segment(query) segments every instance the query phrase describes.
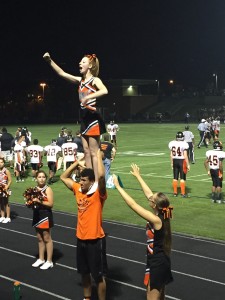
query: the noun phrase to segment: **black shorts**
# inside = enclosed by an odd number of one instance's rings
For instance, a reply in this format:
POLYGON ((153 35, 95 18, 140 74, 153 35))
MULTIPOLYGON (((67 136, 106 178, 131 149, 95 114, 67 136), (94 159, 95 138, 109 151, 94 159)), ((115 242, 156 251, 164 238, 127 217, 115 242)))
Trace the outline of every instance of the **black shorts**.
POLYGON ((39 170, 39 163, 31 163, 31 166, 32 170, 37 171, 39 170))
POLYGON ((212 180, 212 185, 215 187, 221 187, 222 189, 222 178, 219 178, 219 169, 210 169, 210 172, 212 180))
POLYGON ((107 269, 106 246, 106 239, 104 236, 104 238, 92 240, 83 240, 77 239, 77 267, 78 273, 80 273, 83 275, 87 274, 91 274, 96 283, 101 282, 103 277, 106 275, 107 269))
POLYGON ((53 172, 54 173, 56 173, 57 167, 57 162, 53 162, 49 161, 48 164, 48 166, 49 170, 53 172))

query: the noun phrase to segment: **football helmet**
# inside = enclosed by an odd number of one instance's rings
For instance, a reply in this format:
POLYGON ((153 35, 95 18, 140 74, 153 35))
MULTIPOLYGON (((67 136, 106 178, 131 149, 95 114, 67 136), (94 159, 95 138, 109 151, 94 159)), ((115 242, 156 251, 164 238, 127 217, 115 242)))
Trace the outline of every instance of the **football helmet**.
POLYGON ((183 141, 184 139, 184 137, 183 132, 177 132, 176 136, 176 140, 183 141))
POLYGON ((215 141, 213 144, 213 148, 216 150, 222 150, 223 148, 223 146, 221 142, 219 141, 215 141))

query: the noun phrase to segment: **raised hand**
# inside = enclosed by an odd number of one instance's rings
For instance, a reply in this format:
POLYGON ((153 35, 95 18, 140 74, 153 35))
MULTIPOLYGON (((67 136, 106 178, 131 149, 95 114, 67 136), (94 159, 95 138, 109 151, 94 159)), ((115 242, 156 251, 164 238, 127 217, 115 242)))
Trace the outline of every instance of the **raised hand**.
POLYGON ((135 164, 131 164, 131 166, 132 170, 130 172, 132 175, 136 177, 140 175, 140 168, 135 164))

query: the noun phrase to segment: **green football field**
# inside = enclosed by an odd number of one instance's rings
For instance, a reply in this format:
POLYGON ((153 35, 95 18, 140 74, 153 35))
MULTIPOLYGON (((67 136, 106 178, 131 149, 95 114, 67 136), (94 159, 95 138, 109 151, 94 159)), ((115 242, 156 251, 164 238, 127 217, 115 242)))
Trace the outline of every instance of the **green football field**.
MULTIPOLYGON (((199 149, 196 147, 195 154, 196 163, 191 165, 191 169, 187 176, 187 186, 188 198, 173 198, 172 181, 172 173, 169 155, 168 143, 175 138, 176 132, 184 130, 185 124, 157 124, 119 124, 120 130, 117 135, 118 145, 117 155, 111 166, 111 172, 119 175, 126 190, 138 203, 148 208, 148 202, 141 191, 137 181, 130 173, 130 167, 131 163, 135 163, 140 167, 143 177, 154 192, 160 191, 166 193, 169 197, 174 208, 172 224, 172 231, 177 232, 217 239, 225 240, 224 220, 225 204, 216 204, 211 202, 211 178, 209 178, 204 167, 204 164, 206 148, 199 149)), ((128 208, 116 190, 108 189, 108 198, 104 207, 104 219, 119 221, 126 223, 137 224, 145 226, 145 221, 128 208)), ((54 192, 54 209, 59 210, 76 213, 76 206, 73 194, 60 182, 59 177, 62 171, 60 170, 56 175, 57 182, 51 186, 54 192)), ((49 144, 52 138, 56 138, 62 126, 64 126, 72 130, 74 134, 80 125, 68 124, 58 124, 56 125, 27 125, 28 129, 32 132, 32 140, 37 137, 40 145, 45 146, 49 144)), ((13 178, 11 202, 24 203, 22 194, 26 188, 35 185, 31 180, 30 171, 24 182, 16 183, 14 176, 13 178)), ((189 126, 195 136, 196 146, 199 141, 199 136, 196 123, 189 126)), ((8 131, 14 135, 18 126, 7 126, 8 131)), ((220 134, 221 140, 223 143, 224 127, 222 124, 220 134)), ((46 164, 46 158, 44 158, 44 169, 48 172, 46 164)), ((211 144, 208 149, 213 149, 211 144)))

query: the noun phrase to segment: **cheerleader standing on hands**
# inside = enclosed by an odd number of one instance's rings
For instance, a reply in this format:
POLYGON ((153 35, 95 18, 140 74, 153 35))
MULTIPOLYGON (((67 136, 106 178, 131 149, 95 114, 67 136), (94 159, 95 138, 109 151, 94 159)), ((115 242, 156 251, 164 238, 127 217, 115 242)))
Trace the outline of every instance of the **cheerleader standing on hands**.
POLYGON ((100 78, 97 77, 99 72, 99 61, 95 54, 89 55, 85 55, 81 60, 79 64, 80 72, 81 76, 75 76, 67 73, 62 70, 51 58, 49 53, 45 53, 43 57, 50 65, 57 74, 67 80, 73 83, 79 84, 79 89, 78 89, 80 104, 81 127, 82 141, 84 149, 86 165, 87 168, 93 168, 95 174, 95 178, 98 178, 98 174, 97 151, 99 149, 100 141, 100 135, 106 132, 105 124, 101 116, 98 112, 96 106, 96 99, 108 93, 107 89, 103 83, 100 78))

